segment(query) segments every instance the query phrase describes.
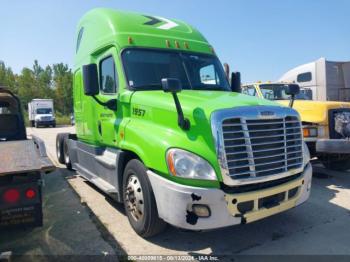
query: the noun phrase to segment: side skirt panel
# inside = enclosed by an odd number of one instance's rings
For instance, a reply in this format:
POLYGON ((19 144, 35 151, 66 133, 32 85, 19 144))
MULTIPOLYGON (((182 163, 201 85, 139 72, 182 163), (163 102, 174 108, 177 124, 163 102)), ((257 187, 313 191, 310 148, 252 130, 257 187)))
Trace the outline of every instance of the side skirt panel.
POLYGON ((119 193, 120 184, 119 173, 118 164, 122 158, 124 152, 118 149, 93 146, 76 140, 70 139, 69 142, 69 153, 73 168, 82 176, 117 201, 121 201, 120 191, 119 193))

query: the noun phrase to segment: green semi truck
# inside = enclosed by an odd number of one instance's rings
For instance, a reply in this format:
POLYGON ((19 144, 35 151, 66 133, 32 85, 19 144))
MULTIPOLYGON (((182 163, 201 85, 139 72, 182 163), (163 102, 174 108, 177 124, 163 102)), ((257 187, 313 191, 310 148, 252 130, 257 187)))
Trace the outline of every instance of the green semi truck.
POLYGON ((299 116, 296 111, 273 102, 233 92, 240 84, 238 74, 232 74, 231 86, 212 47, 196 29, 186 23, 161 17, 138 14, 106 9, 96 9, 87 13, 81 20, 77 29, 76 53, 74 75, 74 110, 76 125, 76 134, 60 133, 57 137, 57 156, 60 162, 94 184, 116 201, 124 203, 127 216, 134 230, 143 237, 149 237, 162 231, 167 224, 191 230, 205 230, 252 222, 289 209, 299 205, 308 199, 310 192, 312 172, 308 150, 303 140, 299 116))

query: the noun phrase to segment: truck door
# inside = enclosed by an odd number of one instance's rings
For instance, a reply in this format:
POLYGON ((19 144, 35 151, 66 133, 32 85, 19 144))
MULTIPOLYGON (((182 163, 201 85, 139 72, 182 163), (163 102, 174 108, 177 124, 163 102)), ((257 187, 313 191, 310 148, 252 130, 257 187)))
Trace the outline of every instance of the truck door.
MULTIPOLYGON (((105 53, 101 56, 98 62, 99 74, 100 88, 100 92, 98 97, 101 101, 106 102, 111 99, 117 99, 118 93, 118 75, 115 63, 117 56, 115 48, 111 48, 105 53)), ((99 138, 100 143, 104 145, 115 145, 117 141, 117 130, 118 126, 117 115, 117 109, 118 107, 114 110, 109 109, 106 107, 96 104, 97 110, 97 127, 99 138)))

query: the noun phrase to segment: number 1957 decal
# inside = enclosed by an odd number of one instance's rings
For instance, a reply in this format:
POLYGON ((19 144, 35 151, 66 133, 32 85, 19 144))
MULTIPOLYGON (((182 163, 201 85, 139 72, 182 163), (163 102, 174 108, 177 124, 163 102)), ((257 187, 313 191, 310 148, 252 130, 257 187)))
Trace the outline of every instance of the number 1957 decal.
POLYGON ((132 114, 138 116, 143 117, 145 115, 146 111, 146 110, 138 108, 133 108, 132 110, 132 114))

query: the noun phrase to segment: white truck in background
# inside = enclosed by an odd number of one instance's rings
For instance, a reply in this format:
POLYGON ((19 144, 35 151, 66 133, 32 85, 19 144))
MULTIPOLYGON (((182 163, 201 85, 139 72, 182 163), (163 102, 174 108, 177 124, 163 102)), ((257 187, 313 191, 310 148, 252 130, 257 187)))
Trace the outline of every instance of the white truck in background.
POLYGON ((54 110, 53 101, 52 99, 33 99, 32 101, 28 103, 28 107, 29 121, 31 126, 33 127, 46 126, 50 126, 54 127, 56 126, 56 122, 54 114, 54 110))
POLYGON ((303 90, 309 90, 308 94, 312 94, 312 100, 321 101, 350 101, 350 61, 341 62, 329 61, 324 58, 321 58, 313 62, 301 65, 285 73, 278 81, 280 82, 297 83, 303 90))

